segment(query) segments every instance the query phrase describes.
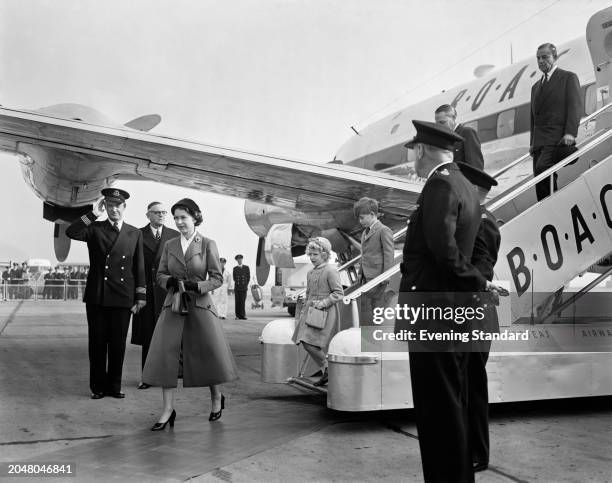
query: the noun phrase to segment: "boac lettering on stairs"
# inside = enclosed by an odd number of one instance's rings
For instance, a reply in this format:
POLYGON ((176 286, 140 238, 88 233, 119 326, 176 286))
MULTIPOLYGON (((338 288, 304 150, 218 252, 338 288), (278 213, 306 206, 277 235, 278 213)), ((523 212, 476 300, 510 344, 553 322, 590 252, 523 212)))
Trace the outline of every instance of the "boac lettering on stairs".
MULTIPOLYGON (((569 188, 564 197, 561 193, 552 196, 556 199, 543 200, 542 204, 530 212, 525 213, 525 219, 515 225, 508 233, 515 241, 522 241, 521 245, 509 246, 503 251, 509 274, 499 274, 509 276, 519 297, 530 289, 535 279, 539 291, 556 290, 555 283, 560 286, 567 282, 590 264, 612 251, 612 184, 608 183, 595 190, 578 186, 573 188, 581 191, 581 196, 572 196, 569 188), (569 271, 558 276, 559 280, 554 281, 555 273, 562 273, 565 267, 569 271), (573 265, 568 268, 563 265, 573 265)), ((505 226, 502 230, 502 244, 505 234, 505 226)))

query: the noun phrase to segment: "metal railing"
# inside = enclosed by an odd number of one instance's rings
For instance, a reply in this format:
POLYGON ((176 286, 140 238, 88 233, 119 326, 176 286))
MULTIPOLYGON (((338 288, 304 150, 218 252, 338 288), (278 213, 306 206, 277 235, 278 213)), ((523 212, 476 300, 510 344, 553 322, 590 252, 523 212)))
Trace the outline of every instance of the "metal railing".
MULTIPOLYGON (((528 153, 521 156, 506 166, 505 166, 493 174, 492 173, 492 177, 496 178, 508 171, 522 162, 523 162, 532 156, 528 153)), ((606 111, 612 107, 612 103, 605 105, 588 116, 587 116, 581 120, 580 125, 581 126, 591 121, 602 113, 606 111)))
POLYGON ((9 279, 3 281, 0 290, 0 300, 4 301, 15 300, 60 300, 64 301, 71 300, 81 300, 85 289, 86 280, 82 279, 30 280, 32 279, 9 279))
POLYGON ((568 156, 558 163, 510 192, 487 206, 488 211, 493 212, 499 208, 536 185, 536 184, 550 176, 587 153, 592 149, 598 146, 608 139, 612 138, 612 128, 599 136, 595 139, 587 143, 575 152, 568 156))

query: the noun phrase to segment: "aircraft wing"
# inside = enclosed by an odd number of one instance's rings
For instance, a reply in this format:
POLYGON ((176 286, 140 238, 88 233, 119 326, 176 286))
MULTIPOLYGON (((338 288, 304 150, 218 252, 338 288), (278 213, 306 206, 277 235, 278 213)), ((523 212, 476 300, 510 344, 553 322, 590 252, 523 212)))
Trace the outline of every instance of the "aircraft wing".
POLYGON ((409 180, 387 174, 339 164, 316 164, 295 160, 258 154, 119 127, 102 126, 19 110, 0 108, 0 149, 16 152, 20 152, 20 145, 47 147, 58 153, 64 152, 77 153, 82 160, 91 159, 98 163, 107 161, 114 169, 112 176, 118 179, 137 179, 150 180, 267 203, 307 213, 350 208, 355 201, 365 195, 379 200, 386 212, 406 217, 414 207, 422 186, 418 180, 409 180))

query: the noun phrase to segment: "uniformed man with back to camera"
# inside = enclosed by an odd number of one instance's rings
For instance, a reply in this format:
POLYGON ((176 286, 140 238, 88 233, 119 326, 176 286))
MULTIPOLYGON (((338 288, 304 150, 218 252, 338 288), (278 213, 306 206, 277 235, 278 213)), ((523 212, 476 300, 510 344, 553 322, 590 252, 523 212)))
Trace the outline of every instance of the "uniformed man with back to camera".
MULTIPOLYGON (((452 297, 458 294, 458 300, 470 299, 474 293, 496 288, 470 262, 476 236, 481 219, 478 199, 474 188, 452 161, 454 144, 463 139, 441 124, 413 120, 418 135, 406 146, 415 151, 415 168, 419 176, 427 179, 412 215, 403 250, 402 275, 400 286, 399 305, 412 305, 423 294, 422 300, 446 304, 454 309, 452 297)), ((454 349, 452 345, 429 348, 425 345, 409 342, 409 352, 411 383, 425 482, 474 482, 474 471, 469 439, 467 409, 468 370, 469 353, 454 349)), ((421 320, 413 327, 421 327, 427 331, 447 332, 461 327, 454 321, 439 320, 421 320)), ((401 327, 406 321, 398 321, 401 327)))
POLYGON ((122 369, 126 345, 126 340, 131 315, 139 312, 146 304, 146 285, 142 235, 141 231, 123 221, 124 212, 129 194, 124 190, 113 188, 102 189, 103 198, 97 201, 93 210, 71 224, 65 232, 72 239, 87 242, 90 264, 84 296, 88 326, 90 370, 90 386, 92 399, 100 399, 107 395, 117 398, 124 398, 125 394, 121 391, 122 369), (95 221, 105 210, 109 219, 103 221, 95 221))
MULTIPOLYGON (((477 342, 469 354, 468 371, 469 379, 468 398, 469 435, 475 472, 487 470, 489 461, 489 417, 488 382, 486 367, 488 359, 491 341, 486 340, 477 342)), ((501 236, 496 217, 485 208, 486 197, 492 187, 498 184, 496 180, 483 171, 477 169, 465 163, 457 163, 465 177, 477 188, 480 205, 481 218, 471 258, 471 262, 488 281, 492 281, 501 241, 501 236)), ((481 329, 486 333, 499 333, 499 322, 495 306, 500 303, 496 298, 496 292, 489 292, 480 296, 485 315, 481 329)))

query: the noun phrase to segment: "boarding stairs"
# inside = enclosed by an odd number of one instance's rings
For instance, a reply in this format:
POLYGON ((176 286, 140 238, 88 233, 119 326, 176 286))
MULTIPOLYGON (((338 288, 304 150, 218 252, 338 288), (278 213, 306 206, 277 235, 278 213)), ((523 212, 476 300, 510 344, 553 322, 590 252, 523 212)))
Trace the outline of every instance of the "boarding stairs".
MULTIPOLYGON (((512 294, 508 316, 499 321, 504 325, 520 323, 537 324, 550 323, 553 316, 574 305, 578 299, 588 293, 612 272, 612 265, 609 261, 612 253, 612 158, 612 129, 601 129, 586 136, 578 144, 576 152, 537 177, 533 176, 530 155, 522 156, 495 174, 496 178, 515 179, 514 185, 496 193, 488 200, 487 209, 504 222, 501 228, 502 243, 495 271, 497 281, 509 281, 512 294), (535 184, 555 173, 559 174, 558 191, 538 203, 535 197, 535 184), (573 279, 586 271, 597 272, 597 278, 575 293, 563 293, 563 288, 573 279), (525 171, 526 175, 516 175, 517 170, 525 171)), ((351 327, 359 327, 358 299, 363 294, 383 282, 399 276, 401 255, 392 268, 364 285, 351 287, 344 298, 344 303, 350 306, 351 327)), ((313 386, 313 380, 303 376, 308 364, 307 354, 302 361, 297 377, 291 377, 287 382, 323 393, 327 392, 325 388, 313 386)), ((612 105, 608 104, 582 121, 582 126, 592 123, 600 116, 608 116, 612 110, 612 105)), ((361 260, 359 256, 340 266, 340 270, 348 270, 361 260)), ((394 240, 399 240, 408 231, 406 227, 394 234, 394 240)))

